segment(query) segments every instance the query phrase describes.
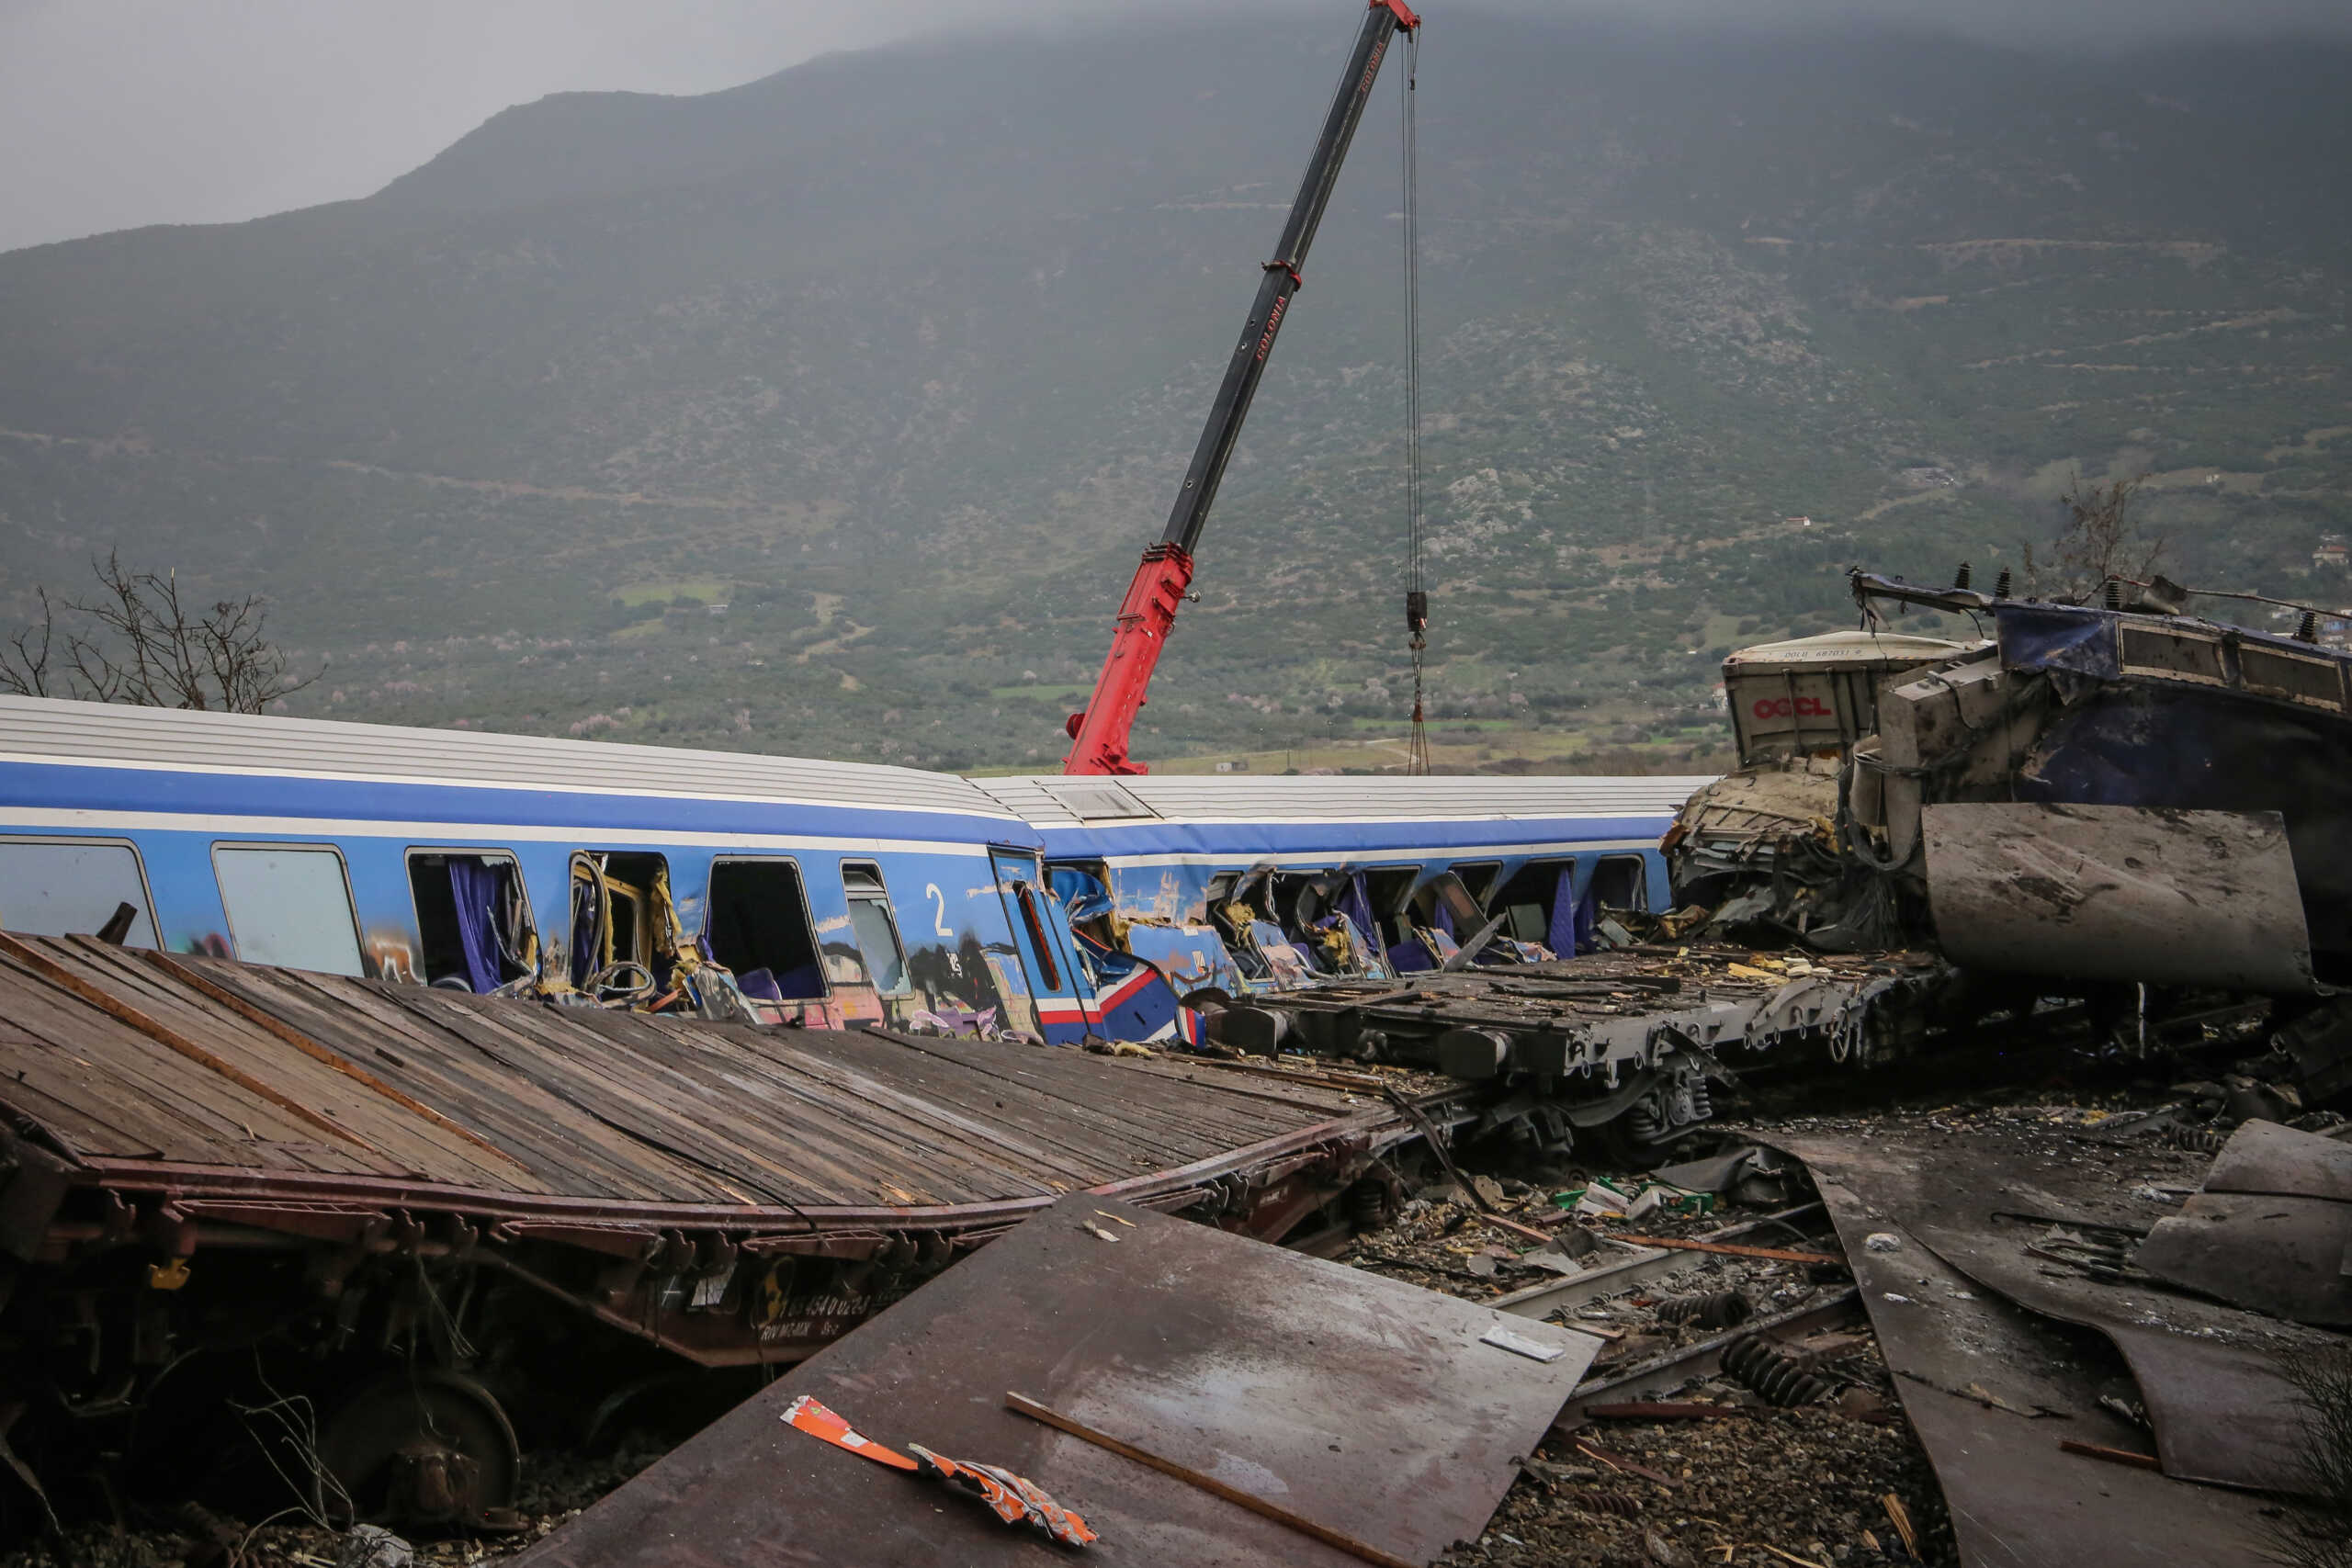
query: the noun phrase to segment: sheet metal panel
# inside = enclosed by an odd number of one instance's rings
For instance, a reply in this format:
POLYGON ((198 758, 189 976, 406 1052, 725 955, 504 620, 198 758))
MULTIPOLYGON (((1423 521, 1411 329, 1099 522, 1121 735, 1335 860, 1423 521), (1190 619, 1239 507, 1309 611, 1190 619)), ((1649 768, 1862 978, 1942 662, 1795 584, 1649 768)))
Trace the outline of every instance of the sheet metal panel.
POLYGON ((2002 802, 1929 805, 1922 812, 1929 901, 1940 946, 1958 964, 1996 971, 2241 989, 2280 995, 2308 994, 2313 987, 2311 943, 2285 823, 2278 812, 2196 811, 2128 806, 2002 802))
POLYGON ((782 1424, 780 1414, 799 1393, 814 1394, 875 1441, 1004 1465, 1037 1483, 1102 1534, 1083 1560, 1103 1565, 1360 1564, 1360 1560, 1124 1458, 1006 1411, 1004 1394, 1015 1391, 1102 1431, 1409 1561, 1426 1561, 1480 1530, 1599 1348, 1592 1337, 1125 1205, 1076 1197, 1049 1209, 807 1361, 516 1561, 517 1568, 679 1568, 707 1563, 1037 1563, 1060 1555, 967 1500, 823 1444, 782 1424), (1566 1352, 1547 1364, 1480 1341, 1496 1326, 1566 1352))

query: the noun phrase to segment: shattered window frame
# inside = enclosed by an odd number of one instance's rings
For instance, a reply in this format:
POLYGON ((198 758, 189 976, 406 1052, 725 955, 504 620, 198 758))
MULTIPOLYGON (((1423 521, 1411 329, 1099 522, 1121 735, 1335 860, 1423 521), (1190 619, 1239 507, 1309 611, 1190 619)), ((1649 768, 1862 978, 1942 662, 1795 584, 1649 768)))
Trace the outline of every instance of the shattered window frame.
POLYGON ((1370 935, 1381 944, 1383 953, 1406 939, 1397 922, 1409 918, 1414 899, 1421 886, 1428 863, 1418 863, 1408 865, 1374 865, 1365 867, 1367 901, 1370 905, 1377 930, 1370 935), (1374 890, 1392 885, 1383 879, 1402 878, 1402 889, 1385 902, 1374 890))
MULTIPOLYGON (((130 839, 110 835, 60 835, 14 834, 0 836, 0 851, 13 846, 96 849, 119 849, 129 852, 139 887, 141 899, 140 919, 143 920, 148 941, 140 943, 126 936, 123 945, 150 947, 161 950, 164 945, 154 914, 154 902, 151 886, 138 845, 130 839)), ((0 930, 37 935, 30 928, 13 925, 5 898, 0 898, 0 930)), ((133 921, 133 932, 139 929, 139 921, 133 921)))
MULTIPOLYGON (((718 953, 710 938, 719 908, 718 890, 720 872, 729 865, 783 865, 790 871, 797 894, 800 928, 819 989, 814 995, 784 998, 786 1004, 808 1004, 831 999, 833 989, 832 977, 826 972, 822 944, 810 907, 806 870, 797 856, 786 854, 725 853, 713 855, 706 874, 702 922, 696 939, 711 949, 713 960, 740 975, 744 973, 718 953)), ((775 975, 772 964, 753 964, 753 968, 766 967, 775 975)))
POLYGON ((409 888, 411 910, 415 919, 419 946, 416 957, 416 972, 424 984, 433 985, 435 977, 428 973, 427 950, 429 940, 424 909, 417 897, 416 863, 420 858, 439 857, 444 863, 455 857, 487 863, 503 862, 512 868, 513 881, 521 899, 524 926, 515 935, 518 941, 526 935, 545 940, 537 922, 528 882, 524 874, 519 856, 511 849, 498 846, 424 844, 407 845, 402 852, 402 871, 409 888))
POLYGON ((1516 941, 1545 942, 1556 914, 1557 881, 1561 870, 1575 871, 1585 857, 1574 853, 1531 858, 1519 865, 1508 878, 1500 879, 1490 895, 1495 902, 1486 903, 1490 916, 1500 913, 1507 918, 1503 934, 1516 941), (1504 902, 1512 888, 1532 873, 1543 873, 1542 882, 1549 884, 1544 899, 1520 903, 1504 902), (1535 908, 1541 918, 1537 931, 1529 936, 1512 913, 1515 908, 1535 908))
POLYGON ((650 969, 670 934, 654 927, 653 868, 639 869, 650 862, 670 883, 673 914, 676 905, 676 881, 668 852, 657 850, 628 849, 574 849, 567 863, 567 901, 565 936, 567 946, 577 922, 578 895, 576 866, 586 861, 601 879, 606 901, 605 918, 609 926, 615 909, 625 904, 629 908, 633 952, 622 954, 616 944, 615 963, 634 963, 650 969), (613 864, 614 857, 624 857, 626 863, 616 869, 613 864), (619 883, 617 895, 611 885, 619 883))
POLYGON ((850 935, 866 972, 867 983, 873 984, 878 996, 896 998, 912 995, 913 985, 903 940, 882 868, 875 860, 842 859, 839 863, 850 924, 850 935), (876 981, 875 964, 856 919, 857 906, 862 903, 879 908, 889 938, 897 972, 897 985, 886 987, 876 981), (871 891, 853 885, 851 879, 854 872, 871 877, 871 891))
POLYGON ((1602 908, 1628 908, 1640 913, 1649 913, 1650 893, 1650 869, 1647 858, 1636 852, 1614 852, 1597 854, 1590 874, 1596 906, 1602 908), (1635 897, 1630 904, 1612 904, 1600 897, 1599 892, 1602 878, 1613 865, 1630 864, 1634 869, 1633 891, 1635 897))
POLYGON ((1464 890, 1482 910, 1488 910, 1490 897, 1499 885, 1503 863, 1499 858, 1453 863, 1447 867, 1459 881, 1464 890))

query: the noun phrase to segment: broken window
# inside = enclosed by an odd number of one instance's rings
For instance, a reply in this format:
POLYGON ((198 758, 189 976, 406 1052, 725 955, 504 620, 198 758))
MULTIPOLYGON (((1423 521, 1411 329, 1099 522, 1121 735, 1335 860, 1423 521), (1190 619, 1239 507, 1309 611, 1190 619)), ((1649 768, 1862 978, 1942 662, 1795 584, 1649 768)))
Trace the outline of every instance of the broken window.
POLYGON ((852 931, 872 984, 883 995, 898 995, 907 989, 904 954, 888 897, 878 866, 861 863, 843 863, 842 873, 852 931))
POLYGON ((1408 934, 1404 911, 1420 874, 1420 866, 1413 866, 1375 868, 1365 873, 1365 887, 1376 930, 1373 937, 1385 948, 1403 941, 1408 934))
POLYGON ((1558 956, 1571 956, 1575 950, 1574 860, 1532 862, 1519 869, 1497 890, 1488 908, 1506 917, 1504 934, 1518 942, 1542 944, 1558 956))
MULTIPOLYGON (((732 971, 745 996, 771 1001, 820 1000, 826 996, 826 982, 797 865, 790 860, 741 858, 717 860, 711 871, 705 936, 712 959, 732 971)), ((868 950, 869 964, 877 956, 868 950)))
POLYGON ((357 976, 365 973, 353 904, 342 856, 332 847, 214 846, 216 875, 236 956, 245 962, 357 976))
POLYGON ((137 853, 129 843, 78 840, 0 840, 0 929, 39 935, 103 934, 124 944, 143 947, 156 946, 150 902, 137 853), (126 904, 132 911, 126 923, 118 918, 126 904))
POLYGON ((1500 862, 1482 862, 1478 863, 1458 863, 1450 867, 1465 891, 1481 908, 1492 908, 1490 896, 1500 870, 1500 862))
MULTIPOLYGON (((1220 874, 1210 885, 1208 911, 1239 971, 1248 978, 1270 981, 1284 988, 1311 980, 1314 967, 1306 951, 1294 942, 1292 931, 1277 920, 1274 910, 1283 896, 1279 887, 1286 879, 1263 863, 1239 874, 1220 874)), ((1295 914, 1303 879, 1292 879, 1289 903, 1295 914)))
POLYGON ((653 907, 659 886, 659 902, 668 909, 667 862, 659 854, 616 852, 578 853, 572 859, 570 972, 574 987, 605 998, 651 996, 656 984, 653 907))
POLYGON ((535 972, 537 940, 519 869, 512 854, 413 850, 407 862, 421 943, 419 966, 426 984, 485 993, 535 972))
POLYGON ((1617 855, 1601 858, 1593 871, 1592 898, 1600 908, 1645 911, 1648 908, 1646 864, 1639 855, 1617 855))

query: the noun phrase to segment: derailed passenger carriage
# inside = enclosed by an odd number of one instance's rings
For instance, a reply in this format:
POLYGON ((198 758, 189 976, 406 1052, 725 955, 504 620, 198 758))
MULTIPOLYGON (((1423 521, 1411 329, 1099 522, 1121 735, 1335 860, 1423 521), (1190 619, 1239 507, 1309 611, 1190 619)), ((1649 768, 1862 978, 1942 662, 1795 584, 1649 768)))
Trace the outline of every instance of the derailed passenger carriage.
POLYGON ((1110 812, 1072 781, 973 781, 897 769, 270 718, 0 698, 0 1397, 25 1401, 14 1450, 52 1485, 115 1453, 164 1495, 184 1495, 215 1457, 265 1463, 244 1426, 297 1396, 316 1421, 278 1460, 322 1458, 356 1512, 418 1521, 492 1521, 513 1495, 516 1440, 605 1421, 663 1358, 712 1367, 772 1365, 802 1357, 1064 1190, 1111 1192, 1273 1241, 1382 1212, 1398 1144, 1476 1119, 1501 1086, 1413 1080, 1410 1112, 1316 1077, 1276 1084, 1177 1060, 1114 1061, 1023 1043, 1170 1037, 1305 978, 1430 973, 1465 952, 1540 958, 1606 903, 1638 903, 1663 885, 1654 840, 1682 783, 1504 780, 1147 781, 1126 785, 1110 812))
POLYGON ((473 992, 739 1021, 843 1027, 870 1022, 942 1033, 1147 1041, 1188 1035, 1202 1006, 1337 976, 1380 978, 1440 965, 1496 911, 1484 961, 1569 952, 1600 907, 1662 907, 1667 883, 1656 842, 1695 779, 966 779, 901 768, 432 730, 0 697, 0 930, 99 933, 132 945, 473 992))

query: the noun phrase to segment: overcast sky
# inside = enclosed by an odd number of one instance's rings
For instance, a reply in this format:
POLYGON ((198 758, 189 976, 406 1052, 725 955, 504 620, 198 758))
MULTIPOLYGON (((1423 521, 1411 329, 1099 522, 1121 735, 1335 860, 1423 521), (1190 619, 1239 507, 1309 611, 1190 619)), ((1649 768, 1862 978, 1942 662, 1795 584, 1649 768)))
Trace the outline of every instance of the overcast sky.
MULTIPOLYGON (((1201 14, 1203 0, 0 0, 0 251, 147 223, 233 220, 368 193, 426 159, 501 108, 561 90, 619 88, 694 94, 748 81, 817 54, 943 28, 1040 17, 1201 14)), ((1998 40, 2126 42, 2197 30, 2352 32, 2347 0, 1637 0, 1641 11, 1796 16, 1851 13, 1951 27, 1998 40)), ((1360 0, 1310 0, 1345 28, 1360 0)), ((1524 10, 1562 10, 1572 0, 1486 0, 1524 10)))

